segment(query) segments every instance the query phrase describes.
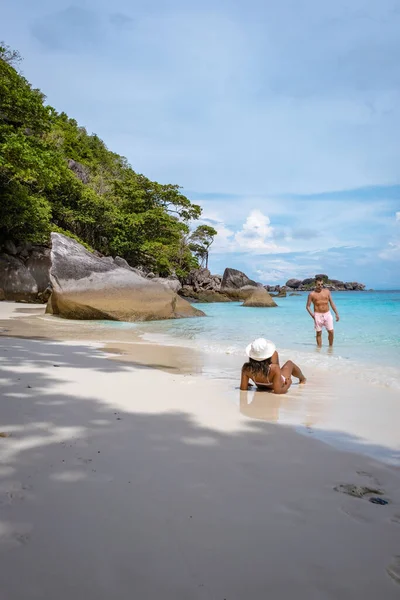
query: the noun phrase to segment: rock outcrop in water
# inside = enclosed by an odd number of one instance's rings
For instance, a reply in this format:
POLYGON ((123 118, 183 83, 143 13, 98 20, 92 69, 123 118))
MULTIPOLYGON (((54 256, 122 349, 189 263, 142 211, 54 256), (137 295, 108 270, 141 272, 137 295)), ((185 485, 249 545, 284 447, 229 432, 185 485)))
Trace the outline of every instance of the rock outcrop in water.
MULTIPOLYGON (((246 273, 230 268, 226 268, 222 277, 219 275, 211 275, 209 269, 197 269, 192 271, 186 279, 180 293, 183 296, 199 302, 216 302, 245 301, 257 290, 264 290, 263 285, 247 277, 246 273)), ((277 306, 275 303, 270 306, 277 306)), ((263 305, 268 307, 268 303, 263 305)), ((264 302, 266 298, 264 295, 264 302)))
POLYGON ((225 302, 243 300, 247 299, 253 291, 262 285, 250 279, 243 273, 234 269, 226 268, 223 276, 219 275, 212 275, 208 269, 195 269, 191 271, 185 280, 182 288, 180 294, 185 297, 198 302, 225 302))
POLYGON ((250 279, 242 272, 238 270, 230 268, 226 268, 224 272, 221 284, 221 290, 241 289, 241 288, 249 286, 254 287, 258 287, 262 285, 250 279))
POLYGON ((260 287, 255 289, 247 299, 243 302, 243 307, 276 307, 277 305, 273 299, 267 291, 262 287, 260 287))
POLYGON ((70 238, 57 233, 51 233, 52 243, 50 277, 53 291, 46 310, 50 313, 73 319, 104 319, 126 321, 141 321, 199 316, 204 316, 203 312, 196 309, 165 285, 142 276, 126 266, 118 266, 111 257, 100 258, 87 251, 82 245, 70 238))
POLYGON ((192 269, 183 282, 183 285, 180 291, 180 295, 193 301, 202 302, 228 302, 230 298, 220 293, 221 282, 222 278, 220 275, 212 275, 208 269, 204 268, 192 269))
POLYGON ((247 300, 253 293, 256 289, 263 289, 262 284, 250 279, 242 272, 238 270, 230 268, 226 268, 222 279, 220 291, 232 300, 247 300))
POLYGON ((281 298, 281 292, 291 292, 310 291, 315 289, 315 279, 320 276, 324 282, 324 287, 332 291, 364 291, 366 286, 364 284, 357 282, 345 282, 335 279, 331 279, 325 274, 318 274, 311 278, 307 278, 302 280, 293 278, 288 280, 284 286, 276 285, 264 285, 265 289, 270 292, 278 292, 281 298))

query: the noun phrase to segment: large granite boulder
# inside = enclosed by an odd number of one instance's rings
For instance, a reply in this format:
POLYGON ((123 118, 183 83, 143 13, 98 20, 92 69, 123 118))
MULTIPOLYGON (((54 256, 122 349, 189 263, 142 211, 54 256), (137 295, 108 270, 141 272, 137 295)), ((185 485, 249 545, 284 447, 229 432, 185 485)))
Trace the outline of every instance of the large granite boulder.
POLYGON ((53 291, 48 303, 47 312, 73 319, 104 319, 124 321, 140 321, 198 316, 204 316, 203 312, 196 309, 166 286, 143 277, 125 267, 120 267, 113 261, 108 261, 89 252, 80 244, 69 237, 56 233, 52 233, 51 265, 50 276, 53 291))
POLYGON ((244 302, 242 306, 247 307, 276 307, 277 305, 269 293, 265 289, 264 287, 260 287, 255 290, 252 293, 244 302))
POLYGON ((184 281, 184 285, 192 288, 194 292, 198 292, 201 290, 218 291, 221 286, 221 279, 222 279, 220 275, 212 275, 208 269, 204 268, 192 269, 184 281))
POLYGON ((121 257, 117 256, 114 259, 114 261, 115 265, 121 268, 124 268, 132 271, 133 269, 125 259, 121 257))
POLYGON ((50 277, 49 273, 50 269, 50 248, 44 247, 34 247, 25 262, 25 266, 36 282, 38 288, 38 292, 41 293, 50 285, 50 277))
POLYGON ((249 278, 242 272, 238 270, 230 268, 226 268, 221 283, 220 292, 226 295, 232 300, 246 300, 252 293, 256 289, 260 288, 264 289, 263 285, 249 278))
POLYGON ((152 279, 152 281, 160 284, 171 290, 175 293, 177 293, 182 289, 182 285, 179 280, 180 279, 174 278, 166 278, 156 277, 152 279))
POLYGON ((230 268, 226 268, 224 272, 221 284, 221 292, 225 289, 239 289, 248 286, 258 287, 258 286, 262 285, 250 279, 242 272, 238 270, 230 268))
POLYGON ((294 279, 290 279, 286 282, 286 286, 291 288, 296 289, 302 284, 302 280, 297 279, 293 278, 294 279))
MULTIPOLYGON (((249 298, 257 288, 254 286, 245 286, 239 289, 229 288, 221 289, 221 293, 228 297, 232 301, 243 301, 249 298)), ((260 288, 265 289, 261 285, 260 288)))
POLYGON ((193 287, 189 285, 184 285, 180 291, 180 295, 193 301, 202 303, 225 302, 229 302, 232 300, 227 296, 218 291, 213 290, 201 289, 198 291, 194 291, 193 287))
POLYGON ((264 285, 264 289, 265 288, 267 292, 280 292, 281 286, 279 285, 264 285))
POLYGON ((37 282, 22 260, 12 255, 4 253, 0 255, 0 287, 4 293, 4 298, 7 300, 33 302, 37 299, 38 289, 37 282))
POLYGON ((220 275, 212 275, 208 269, 204 268, 192 269, 183 281, 183 285, 179 291, 178 289, 180 295, 193 301, 200 302, 226 302, 231 300, 225 295, 220 293, 221 282, 222 278, 220 275))

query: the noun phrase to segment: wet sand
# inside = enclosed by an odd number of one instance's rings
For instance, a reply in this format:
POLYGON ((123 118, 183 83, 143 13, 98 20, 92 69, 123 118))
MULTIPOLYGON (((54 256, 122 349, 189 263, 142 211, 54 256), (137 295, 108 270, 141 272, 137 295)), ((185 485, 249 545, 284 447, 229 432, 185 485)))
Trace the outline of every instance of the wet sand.
POLYGON ((61 343, 50 340, 52 323, 47 325, 45 336, 28 312, 19 313, 16 337, 7 337, 17 320, 0 322, 1 431, 10 437, 0 437, 0 600, 85 598, 91 600, 138 598, 256 600, 291 597, 301 600, 399 598, 400 512, 400 474, 398 468, 356 453, 336 450, 310 436, 300 436, 290 426, 269 424, 298 399, 306 403, 307 391, 295 387, 287 396, 241 394, 227 386, 225 379, 212 380, 201 374, 201 353, 155 348, 150 344, 116 342, 110 336, 107 355, 90 337, 85 324, 81 324, 82 342, 73 339, 71 322, 62 326, 72 334, 61 343), (341 483, 380 489, 390 503, 384 507, 334 490, 341 483))
MULTIPOLYGON (((44 306, 4 303, 0 305, 0 335, 70 342, 77 340, 102 349, 113 360, 144 368, 161 370, 171 373, 205 377, 212 380, 240 411, 249 418, 296 427, 299 432, 320 439, 337 447, 363 453, 400 467, 400 439, 398 423, 400 423, 400 402, 396 391, 386 387, 366 383, 357 373, 340 375, 309 365, 305 371, 309 382, 306 386, 298 386, 296 381, 287 395, 279 396, 250 389, 246 394, 240 394, 238 388, 238 376, 244 357, 227 354, 204 353, 193 348, 159 344, 154 341, 144 341, 140 334, 144 326, 115 327, 104 322, 84 321, 72 321, 44 315, 44 306), (2 319, 2 314, 9 319, 2 319)), ((294 357, 281 354, 281 362, 294 357)))

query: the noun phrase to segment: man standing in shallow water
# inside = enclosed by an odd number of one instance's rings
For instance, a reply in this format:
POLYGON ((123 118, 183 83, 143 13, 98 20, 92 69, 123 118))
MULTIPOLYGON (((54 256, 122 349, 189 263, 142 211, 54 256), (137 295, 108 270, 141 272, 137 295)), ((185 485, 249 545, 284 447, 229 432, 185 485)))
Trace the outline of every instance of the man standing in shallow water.
POLYGON ((316 278, 315 288, 316 289, 309 294, 306 307, 307 311, 314 320, 316 335, 317 346, 322 348, 322 327, 327 328, 328 334, 329 346, 333 346, 334 335, 333 318, 329 308, 329 303, 336 316, 336 321, 339 321, 339 315, 332 299, 330 291, 323 288, 323 278, 316 278), (314 314, 310 307, 313 302, 314 310, 314 314))

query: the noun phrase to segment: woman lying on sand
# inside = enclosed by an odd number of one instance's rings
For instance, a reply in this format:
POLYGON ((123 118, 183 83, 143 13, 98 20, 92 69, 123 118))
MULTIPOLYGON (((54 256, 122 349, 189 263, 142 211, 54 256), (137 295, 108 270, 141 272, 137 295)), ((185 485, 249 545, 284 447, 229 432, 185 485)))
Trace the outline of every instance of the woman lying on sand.
POLYGON ((299 379, 300 384, 306 383, 306 379, 298 366, 290 360, 285 363, 281 369, 279 365, 279 358, 274 343, 263 338, 258 338, 246 347, 246 353, 249 358, 249 362, 245 363, 242 368, 240 390, 247 390, 249 385, 249 380, 252 380, 256 386, 260 389, 270 390, 277 394, 285 394, 292 384, 292 375, 299 379))

